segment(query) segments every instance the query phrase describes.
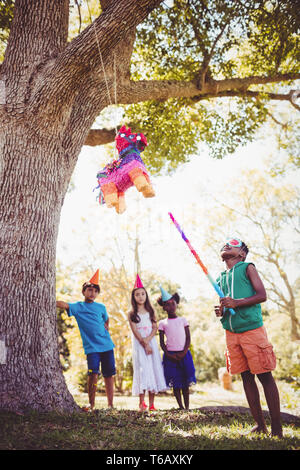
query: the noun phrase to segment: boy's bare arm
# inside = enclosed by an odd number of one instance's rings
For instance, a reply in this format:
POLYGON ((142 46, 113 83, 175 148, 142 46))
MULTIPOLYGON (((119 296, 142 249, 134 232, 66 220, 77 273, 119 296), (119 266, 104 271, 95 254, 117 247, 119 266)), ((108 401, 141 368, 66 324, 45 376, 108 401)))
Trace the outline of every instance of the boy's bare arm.
POLYGON ((61 301, 56 301, 56 307, 59 308, 67 310, 69 309, 69 304, 67 302, 61 301))
POLYGON ((230 308, 234 308, 238 307, 249 306, 261 303, 266 301, 267 297, 265 289, 262 281, 254 265, 250 264, 247 268, 247 275, 256 293, 253 296, 242 299, 232 299, 231 297, 227 297, 220 299, 220 303, 221 307, 230 308))
POLYGON ((258 296, 258 301, 255 303, 260 303, 265 301, 267 300, 267 296, 265 288, 263 283, 254 265, 250 264, 248 267, 246 272, 253 287, 256 293, 257 298, 258 296))

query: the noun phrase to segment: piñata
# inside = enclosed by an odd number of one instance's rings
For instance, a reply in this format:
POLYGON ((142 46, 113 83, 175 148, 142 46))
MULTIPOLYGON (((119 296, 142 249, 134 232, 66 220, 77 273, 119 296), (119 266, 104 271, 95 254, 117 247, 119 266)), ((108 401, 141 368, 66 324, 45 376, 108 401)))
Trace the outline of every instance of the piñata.
POLYGON ((133 133, 129 127, 127 130, 126 126, 122 126, 119 131, 115 139, 119 158, 108 164, 97 174, 97 177, 100 189, 99 200, 100 204, 106 203, 107 207, 115 207, 116 213, 121 213, 125 211, 126 207, 124 194, 127 189, 134 185, 146 198, 155 196, 154 190, 151 184, 149 176, 140 154, 148 144, 145 135, 141 133, 133 133))

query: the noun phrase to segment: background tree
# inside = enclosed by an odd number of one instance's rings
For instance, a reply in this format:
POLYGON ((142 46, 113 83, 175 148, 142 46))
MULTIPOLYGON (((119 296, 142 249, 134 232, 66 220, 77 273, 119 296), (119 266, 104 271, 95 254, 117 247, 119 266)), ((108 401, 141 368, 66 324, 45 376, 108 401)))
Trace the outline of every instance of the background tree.
POLYGON ((244 239, 247 233, 247 242, 249 246, 251 259, 256 260, 259 271, 268 292, 268 299, 278 307, 278 311, 287 317, 290 327, 290 340, 300 340, 300 332, 299 313, 296 300, 299 284, 294 275, 299 258, 299 247, 297 242, 300 196, 298 188, 289 182, 283 183, 282 178, 278 180, 254 170, 250 170, 240 175, 239 181, 230 182, 226 183, 231 187, 231 193, 221 199, 215 195, 216 209, 210 219, 207 229, 207 234, 210 234, 210 245, 218 257, 218 242, 215 238, 215 234, 224 239, 231 233, 244 239))
POLYGON ((295 297, 297 284, 289 273, 289 268, 296 265, 299 260, 299 249, 297 245, 295 236, 299 231, 298 223, 300 204, 300 194, 298 188, 289 185, 268 184, 267 178, 252 173, 251 177, 253 186, 251 189, 246 188, 241 195, 242 209, 230 208, 231 213, 236 213, 250 222, 258 236, 252 243, 251 251, 258 262, 265 261, 265 266, 261 271, 269 296, 270 300, 278 306, 280 312, 284 312, 288 317, 290 324, 290 340, 300 340, 300 325, 295 297))
MULTIPOLYGON (((176 145, 178 134, 184 126, 183 115, 195 123, 196 131, 190 126, 192 137, 204 135, 208 143, 223 124, 224 135, 236 137, 251 136, 265 112, 257 100, 286 100, 295 105, 295 92, 281 90, 277 94, 271 86, 297 79, 295 9, 287 2, 248 2, 237 9, 232 1, 209 2, 175 1, 173 8, 160 7, 162 0, 102 0, 100 15, 73 39, 68 42, 69 0, 37 0, 29 4, 26 0, 16 0, 3 62, 0 66, 0 206, 1 215, 0 244, 1 248, 0 269, 1 339, 7 362, 0 364, 0 407, 12 410, 22 410, 27 408, 75 410, 76 406, 65 384, 59 362, 55 305, 55 251, 61 208, 81 148, 92 136, 97 144, 108 142, 107 131, 89 132, 98 115, 112 103, 115 90, 118 104, 127 105, 148 102, 148 111, 133 112, 155 145, 155 135, 149 132, 156 127, 153 101, 159 101, 157 112, 177 118, 165 136, 176 145), (228 114, 229 129, 217 113, 212 112, 205 120, 200 102, 212 98, 223 98, 237 96, 236 109, 228 114), (156 7, 156 12, 140 31, 140 40, 135 44, 136 29, 156 7), (169 111, 160 110, 160 102, 171 99, 169 111), (233 36, 234 58, 228 58, 230 38, 233 36), (243 111, 245 115, 233 129, 231 125, 243 111), (142 37, 148 41, 146 49, 140 50, 142 37), (174 43, 178 46, 165 56, 166 49, 174 43), (178 30, 177 42, 168 40, 178 30), (139 78, 141 64, 148 64, 139 78), (137 60, 131 71, 133 53, 137 60), (286 34, 278 35, 283 25, 286 34), (165 68, 157 66, 158 60, 165 68)), ((181 160, 178 153, 167 154, 168 145, 162 143, 160 156, 154 144, 146 157, 153 168, 162 168, 161 158, 172 159, 171 167, 181 160)), ((183 150, 191 151, 193 139, 181 139, 183 150)), ((156 136, 165 132, 161 126, 156 136)), ((0 2, 6 6, 12 2, 0 2)))

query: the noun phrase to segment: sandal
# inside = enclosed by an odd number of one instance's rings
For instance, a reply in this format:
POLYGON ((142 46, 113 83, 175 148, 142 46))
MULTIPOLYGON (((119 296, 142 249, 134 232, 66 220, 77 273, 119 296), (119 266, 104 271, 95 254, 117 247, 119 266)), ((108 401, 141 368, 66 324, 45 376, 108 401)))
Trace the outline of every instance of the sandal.
POLYGON ((155 405, 151 405, 149 408, 150 411, 157 411, 157 409, 153 406, 155 405))
POLYGON ((146 403, 143 401, 139 406, 140 411, 146 411, 147 407, 146 403))
POLYGON ((89 406, 85 406, 81 408, 82 411, 86 413, 92 413, 93 411, 93 409, 89 406))

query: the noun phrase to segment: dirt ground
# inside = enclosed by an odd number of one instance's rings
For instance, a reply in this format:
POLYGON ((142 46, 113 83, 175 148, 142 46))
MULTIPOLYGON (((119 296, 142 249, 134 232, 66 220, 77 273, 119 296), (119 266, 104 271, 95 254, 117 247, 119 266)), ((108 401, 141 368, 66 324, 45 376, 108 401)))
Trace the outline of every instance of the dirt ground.
MULTIPOLYGON (((217 383, 198 384, 191 387, 190 392, 190 409, 194 409, 209 406, 239 406, 248 407, 241 380, 233 381, 232 390, 225 390, 222 386, 217 383)), ((290 385, 283 382, 277 382, 280 394, 282 412, 289 413, 300 416, 300 394, 296 392, 290 385)), ((126 394, 121 395, 116 393, 114 397, 114 407, 118 409, 137 410, 138 406, 139 398, 126 394)), ((173 408, 177 408, 177 403, 171 391, 166 394, 158 394, 155 398, 155 408, 165 410, 173 408)), ((81 393, 69 385, 70 390, 74 397, 77 403, 81 406, 88 404, 88 397, 86 393, 81 393)), ((107 403, 105 394, 97 394, 96 401, 96 408, 107 408, 107 403)), ((263 409, 267 410, 264 394, 261 385, 258 383, 262 405, 263 409)), ((148 405, 148 398, 146 394, 145 400, 148 405)))

